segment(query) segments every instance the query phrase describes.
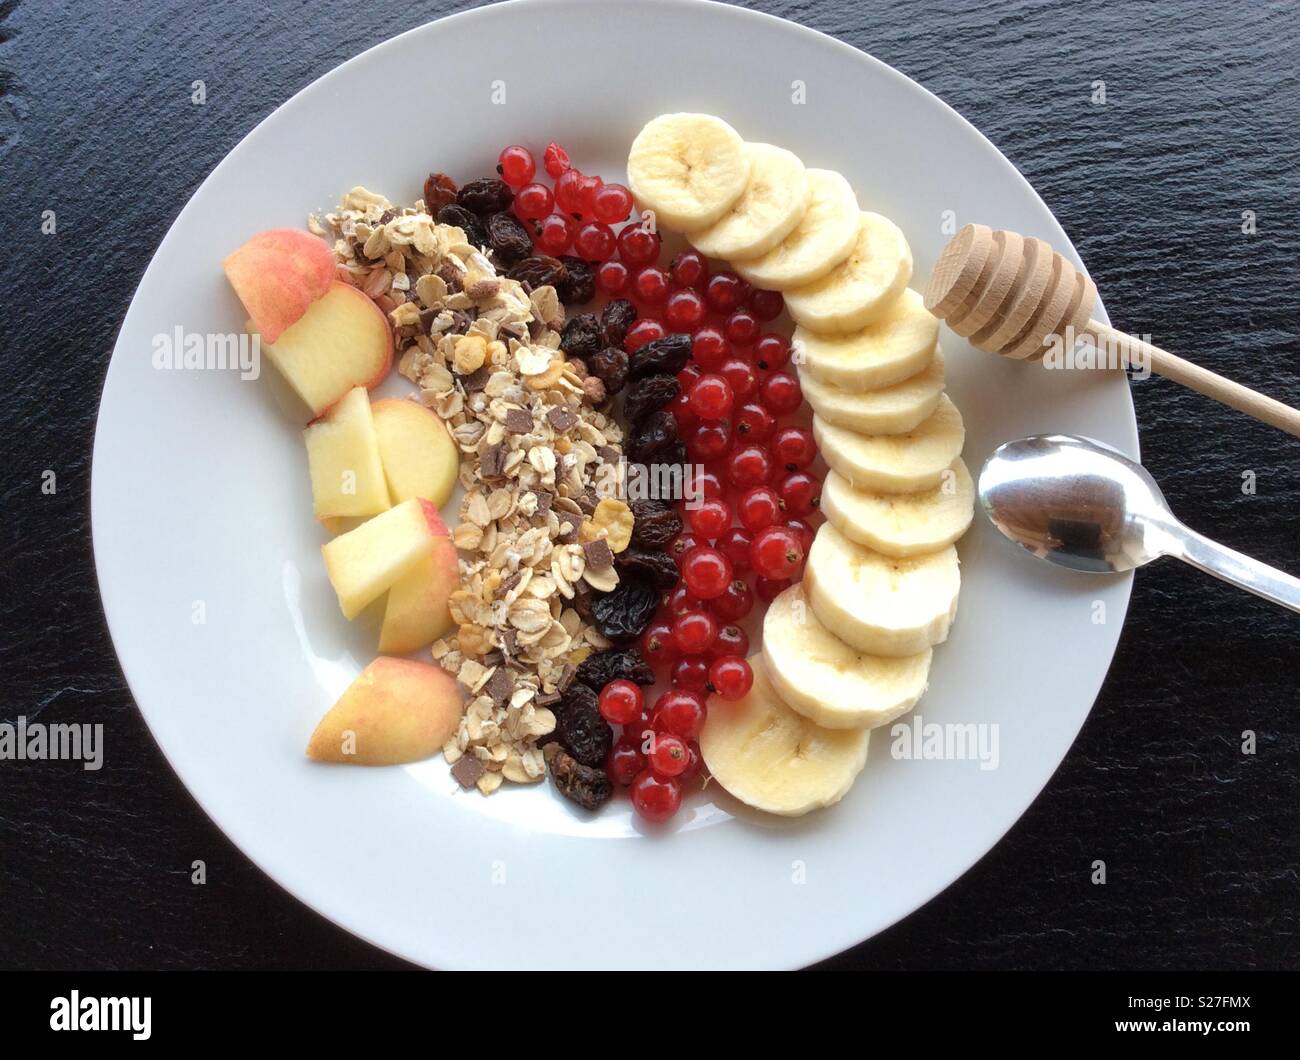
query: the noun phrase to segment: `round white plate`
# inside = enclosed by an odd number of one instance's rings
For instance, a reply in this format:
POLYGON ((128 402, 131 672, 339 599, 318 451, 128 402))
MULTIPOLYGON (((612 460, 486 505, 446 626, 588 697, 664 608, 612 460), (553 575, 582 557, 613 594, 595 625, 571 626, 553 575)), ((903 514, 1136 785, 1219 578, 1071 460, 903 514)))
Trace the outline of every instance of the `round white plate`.
MULTIPOLYGON (((131 690, 166 757, 205 810, 250 858, 297 897, 348 930, 413 961, 440 967, 803 966, 885 929, 942 890, 992 847, 1029 805, 1068 750, 1103 680, 1121 628, 1131 580, 1078 577, 1031 560, 997 537, 981 514, 961 546, 964 575, 960 617, 935 659, 930 690, 916 712, 922 722, 997 727, 997 768, 969 760, 894 759, 888 732, 877 732, 866 769, 840 805, 798 820, 765 819, 741 809, 715 786, 692 798, 669 830, 652 835, 632 823, 625 798, 590 819, 542 786, 482 796, 458 792, 441 758, 411 767, 345 768, 308 764, 302 750, 317 720, 374 652, 374 630, 344 623, 322 569, 299 428, 276 407, 268 380, 242 382, 230 371, 155 371, 150 360, 156 334, 237 332, 245 318, 220 269, 221 258, 258 229, 295 225, 357 183, 412 201, 431 168, 468 178, 490 169, 502 144, 559 139, 582 168, 621 180, 628 144, 645 120, 661 112, 696 109, 725 116, 746 138, 776 143, 848 177, 864 206, 893 218, 910 238, 920 286, 945 240, 944 220, 979 221, 1042 237, 1077 258, 1051 213, 1009 163, 955 112, 897 72, 832 38, 744 9, 678 0, 648 3, 532 0, 471 11, 409 32, 342 65, 281 106, 230 153, 186 204, 144 275, 115 346, 100 409, 93 464, 92 513, 98 575, 112 636, 131 690), (536 42, 561 41, 565 62, 539 60, 536 42)), ((1041 371, 976 352, 946 332, 950 392, 967 418, 966 460, 974 471, 1001 441, 1046 430, 1088 434, 1136 456, 1136 426, 1126 385, 1117 375, 1041 371)))

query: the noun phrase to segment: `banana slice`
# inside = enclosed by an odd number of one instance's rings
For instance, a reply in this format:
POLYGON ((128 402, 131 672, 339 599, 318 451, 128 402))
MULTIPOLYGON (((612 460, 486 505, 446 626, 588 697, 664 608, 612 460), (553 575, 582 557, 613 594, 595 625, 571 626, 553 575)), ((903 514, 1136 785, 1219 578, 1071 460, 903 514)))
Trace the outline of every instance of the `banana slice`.
POLYGON ((905 494, 889 493, 857 489, 835 471, 828 472, 823 483, 820 506, 830 523, 849 539, 888 556, 909 557, 939 550, 957 541, 968 529, 973 517, 975 488, 967 467, 959 456, 945 473, 940 485, 929 491, 905 494))
POLYGON ((925 691, 933 652, 928 648, 914 655, 893 658, 861 654, 831 633, 814 615, 801 586, 796 584, 779 595, 769 606, 764 619, 762 652, 768 676, 775 690, 787 704, 819 725, 829 729, 865 729, 886 724, 913 707, 925 691))
POLYGON ((736 272, 752 284, 762 289, 785 290, 810 284, 828 274, 849 257, 857 241, 859 226, 859 209, 852 188, 844 177, 834 171, 807 169, 807 176, 811 189, 810 201, 798 224, 785 239, 764 255, 731 263, 736 272))
POLYGON ((709 227, 689 234, 688 239, 697 250, 706 256, 723 260, 754 258, 765 254, 780 243, 794 230, 807 209, 811 198, 811 187, 804 164, 796 155, 784 149, 763 143, 745 143, 744 148, 750 164, 749 182, 744 192, 722 219, 709 227))
POLYGON ((939 551, 908 558, 888 557, 852 542, 828 522, 817 531, 802 581, 811 607, 819 621, 849 645, 866 654, 896 657, 915 655, 945 639, 957 609, 960 581, 957 552, 951 545, 939 551))
POLYGON ((799 373, 802 391, 815 413, 826 422, 863 434, 901 434, 913 430, 936 410, 944 385, 944 357, 936 346, 931 363, 926 369, 903 381, 881 389, 857 394, 822 382, 807 372, 799 373))
POLYGON ((758 653, 749 659, 754 674, 753 687, 745 697, 732 703, 712 697, 699 741, 700 750, 711 775, 732 795, 756 809, 785 816, 798 816, 817 808, 832 805, 845 795, 866 762, 870 730, 830 730, 818 726, 786 705, 771 686, 758 653))
POLYGON ((708 227, 722 218, 741 196, 749 180, 750 164, 740 135, 722 119, 710 115, 682 113, 661 115, 649 121, 632 143, 628 160, 629 186, 641 207, 654 211, 658 226, 669 230, 686 231, 708 227))
POLYGON ((947 395, 943 393, 933 414, 910 432, 896 435, 863 435, 826 422, 815 414, 813 418, 814 436, 825 462, 857 488, 890 493, 909 493, 932 489, 941 484, 943 475, 960 453, 964 443, 964 427, 961 415, 947 395))
POLYGON ((930 362, 938 339, 939 321, 925 309, 922 296, 914 290, 905 289, 879 320, 856 332, 842 335, 819 335, 803 327, 796 327, 792 342, 794 363, 821 382, 854 392, 878 389, 910 377, 923 370, 930 362))
POLYGON ((880 318, 906 287, 911 277, 913 263, 910 248, 903 234, 894 223, 879 214, 863 211, 860 216, 860 225, 854 246, 848 258, 822 279, 803 287, 785 292, 785 305, 796 323, 822 334, 840 334, 857 330, 880 318))

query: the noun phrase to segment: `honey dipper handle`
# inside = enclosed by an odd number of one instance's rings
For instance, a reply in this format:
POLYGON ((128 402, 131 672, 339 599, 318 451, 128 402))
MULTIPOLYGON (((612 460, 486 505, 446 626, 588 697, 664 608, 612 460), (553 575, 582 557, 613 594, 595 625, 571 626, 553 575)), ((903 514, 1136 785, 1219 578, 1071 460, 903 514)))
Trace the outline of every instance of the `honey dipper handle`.
POLYGON ((1300 437, 1300 411, 1095 320, 1090 320, 1083 330, 1103 347, 1117 351, 1127 365, 1147 363, 1153 372, 1295 436, 1300 437))

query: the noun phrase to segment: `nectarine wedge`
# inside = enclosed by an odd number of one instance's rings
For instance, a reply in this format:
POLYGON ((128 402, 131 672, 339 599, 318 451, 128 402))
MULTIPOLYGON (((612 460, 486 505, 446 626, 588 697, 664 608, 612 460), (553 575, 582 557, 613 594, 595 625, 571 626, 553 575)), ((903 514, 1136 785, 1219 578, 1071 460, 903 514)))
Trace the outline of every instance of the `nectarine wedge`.
POLYGON ((435 412, 416 401, 398 398, 376 401, 372 407, 381 460, 394 501, 399 502, 415 497, 424 497, 439 507, 446 503, 456 484, 459 471, 459 451, 442 420, 435 412))
POLYGON ((379 651, 387 653, 407 653, 423 648, 447 632, 455 625, 448 607, 449 598, 459 585, 458 552, 450 538, 438 538, 430 554, 420 560, 405 574, 394 583, 388 592, 379 641, 379 651))
POLYGON ((224 259, 223 270, 265 342, 274 344, 284 331, 302 317, 313 302, 325 295, 335 281, 335 260, 331 249, 322 239, 304 231, 292 229, 274 229, 257 234, 224 259))
POLYGON ((446 527, 432 503, 421 499, 413 499, 388 510, 323 545, 322 552, 328 577, 337 594, 343 614, 350 621, 388 589, 420 560, 432 552, 437 538, 448 537, 446 527))
POLYGON ((364 387, 356 387, 304 431, 313 495, 313 510, 318 519, 342 516, 371 516, 387 510, 391 504, 368 394, 364 387))

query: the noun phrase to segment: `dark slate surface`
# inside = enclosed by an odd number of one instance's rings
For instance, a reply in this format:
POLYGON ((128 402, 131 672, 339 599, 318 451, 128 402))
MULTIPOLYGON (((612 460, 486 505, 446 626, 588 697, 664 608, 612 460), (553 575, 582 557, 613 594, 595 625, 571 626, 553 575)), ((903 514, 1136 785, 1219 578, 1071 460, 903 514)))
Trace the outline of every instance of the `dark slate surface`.
MULTIPOLYGON (((113 738, 113 766, 100 771, 0 762, 0 967, 394 967, 399 963, 316 917, 249 864, 202 814, 159 754, 129 697, 105 631, 90 560, 88 507, 90 451, 98 393, 117 327, 150 255, 193 188, 255 122, 312 79, 373 43, 459 6, 427 0, 252 2, 2 0, 0 10, 0 211, 4 228, 3 419, 3 719, 106 723, 113 738), (209 862, 209 885, 191 887, 187 867, 195 857, 209 862), (188 84, 207 79, 209 105, 191 107, 188 84), (58 238, 37 234, 45 209, 57 210, 58 238), (57 494, 39 492, 44 469, 57 471, 57 494)), ((755 5, 842 37, 910 75, 968 116, 1028 176, 1077 242, 1116 323, 1294 404, 1300 403, 1297 129, 1300 125, 1300 14, 1293 3, 1093 2, 1086 5, 1020 0, 788 3, 755 5), (1241 234, 1242 210, 1256 211, 1258 235, 1241 234), (1108 103, 1092 106, 1090 85, 1104 79, 1108 103)), ((1297 967, 1297 762, 1297 618, 1174 564, 1140 573, 1115 665, 1083 734, 1049 787, 1004 841, 944 895, 883 935, 827 963, 834 968, 1297 967), (1108 886, 1088 884, 1094 858, 1108 862, 1108 886), (1258 754, 1240 753, 1242 730, 1258 732, 1258 754)), ((1145 459, 1186 521, 1263 560, 1298 570, 1297 442, 1156 379, 1134 388, 1145 459), (1258 493, 1242 495, 1242 471, 1256 472, 1258 493)))

